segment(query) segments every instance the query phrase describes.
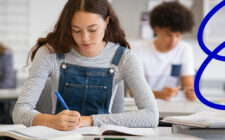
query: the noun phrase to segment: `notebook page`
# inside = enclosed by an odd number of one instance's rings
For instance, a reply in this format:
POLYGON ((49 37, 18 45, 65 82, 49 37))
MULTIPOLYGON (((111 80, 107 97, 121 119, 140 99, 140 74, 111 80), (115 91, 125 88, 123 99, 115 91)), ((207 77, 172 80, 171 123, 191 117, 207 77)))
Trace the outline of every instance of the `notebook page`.
POLYGON ((111 125, 104 125, 100 127, 102 132, 111 131, 119 132, 122 133, 132 135, 139 135, 143 136, 156 135, 156 133, 154 129, 152 128, 130 128, 121 126, 111 125))
POLYGON ((186 116, 175 116, 167 117, 164 119, 165 121, 183 124, 195 125, 199 126, 212 127, 225 127, 225 114, 223 114, 216 112, 203 111, 192 115, 186 116))
POLYGON ((101 132, 99 127, 93 126, 89 126, 91 127, 83 127, 70 131, 64 131, 64 133, 72 134, 76 134, 89 135, 101 135, 101 132))
POLYGON ((50 128, 42 126, 33 126, 35 127, 29 127, 24 129, 12 130, 14 134, 15 133, 29 137, 33 138, 44 139, 53 139, 57 138, 58 139, 62 138, 67 137, 73 134, 74 139, 75 138, 79 138, 83 136, 79 135, 79 134, 68 133, 64 133, 68 131, 60 131, 50 128))
POLYGON ((0 132, 10 130, 20 129, 25 128, 27 127, 21 124, 16 124, 14 125, 0 125, 0 132))

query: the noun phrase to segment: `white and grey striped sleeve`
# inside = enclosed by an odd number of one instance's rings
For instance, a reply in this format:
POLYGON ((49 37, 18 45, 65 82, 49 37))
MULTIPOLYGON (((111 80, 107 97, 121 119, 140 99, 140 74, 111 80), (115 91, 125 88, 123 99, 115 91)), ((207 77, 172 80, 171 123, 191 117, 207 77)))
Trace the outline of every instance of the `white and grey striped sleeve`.
POLYGON ((144 75, 142 67, 140 62, 136 55, 130 50, 129 50, 125 52, 125 56, 122 64, 119 65, 119 69, 122 69, 124 77, 133 94, 138 110, 129 112, 114 114, 92 115, 93 119, 93 125, 99 126, 105 124, 109 124, 120 125, 128 127, 157 127, 159 118, 158 108, 156 104, 155 98, 152 91, 146 81, 144 75))
POLYGON ((44 87, 46 81, 51 71, 50 53, 46 47, 41 47, 37 52, 36 54, 30 70, 28 79, 26 81, 19 97, 13 111, 13 120, 15 124, 23 124, 27 126, 32 126, 33 120, 36 114, 40 113, 34 109, 42 91, 44 87))

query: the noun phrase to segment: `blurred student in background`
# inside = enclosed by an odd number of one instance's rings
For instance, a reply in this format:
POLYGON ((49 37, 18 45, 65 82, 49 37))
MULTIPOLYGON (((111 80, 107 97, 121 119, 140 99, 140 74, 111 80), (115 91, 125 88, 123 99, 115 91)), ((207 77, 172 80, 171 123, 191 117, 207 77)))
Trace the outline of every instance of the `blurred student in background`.
POLYGON ((194 91, 194 70, 193 55, 191 46, 187 43, 181 40, 183 33, 190 32, 194 24, 193 16, 190 10, 185 7, 177 2, 165 2, 155 7, 150 13, 150 24, 154 31, 156 38, 140 46, 134 48, 135 51, 139 56, 142 62, 145 74, 146 79, 153 91, 156 98, 168 100, 173 96, 177 96, 178 92, 182 89, 186 98, 192 101, 196 101, 196 97, 194 91))
POLYGON ((13 88, 14 84, 14 80, 13 63, 13 59, 12 52, 8 49, 1 43, 0 44, 0 89, 13 88))
MULTIPOLYGON (((13 88, 14 86, 14 78, 13 63, 13 59, 12 52, 1 43, 0 44, 0 89, 6 89, 13 88)), ((7 105, 9 105, 7 101, 5 102, 1 101, 0 104, 0 124, 7 123, 12 123, 10 119, 8 118, 11 117, 5 114, 9 114, 7 109, 9 106, 7 105)))

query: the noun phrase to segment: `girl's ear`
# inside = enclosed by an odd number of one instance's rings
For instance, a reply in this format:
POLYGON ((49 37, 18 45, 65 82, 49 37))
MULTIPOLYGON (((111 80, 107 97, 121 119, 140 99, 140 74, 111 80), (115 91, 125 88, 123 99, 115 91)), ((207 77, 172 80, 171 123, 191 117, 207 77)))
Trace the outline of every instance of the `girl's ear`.
POLYGON ((155 34, 158 35, 160 28, 161 27, 155 26, 154 29, 155 34))
POLYGON ((110 17, 108 16, 105 20, 105 28, 106 28, 109 22, 110 17))

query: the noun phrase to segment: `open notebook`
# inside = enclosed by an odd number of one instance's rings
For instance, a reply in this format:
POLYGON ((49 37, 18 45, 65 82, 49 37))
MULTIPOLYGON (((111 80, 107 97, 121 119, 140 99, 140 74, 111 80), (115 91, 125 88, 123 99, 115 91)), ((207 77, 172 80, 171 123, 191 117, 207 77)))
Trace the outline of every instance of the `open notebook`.
POLYGON ((205 111, 197 113, 187 116, 170 116, 166 117, 161 121, 166 122, 167 122, 171 123, 184 125, 197 127, 208 128, 225 128, 225 114, 224 112, 214 111, 205 111))
POLYGON ((66 140, 73 139, 82 139, 82 135, 102 135, 113 134, 138 135, 142 135, 140 136, 149 135, 156 135, 156 133, 154 129, 150 128, 131 128, 119 126, 111 125, 104 125, 100 127, 94 127, 96 126, 90 127, 85 127, 70 131, 60 131, 50 128, 43 126, 37 126, 27 127, 23 125, 17 125, 0 125, 0 136, 6 136, 11 137, 17 139, 29 140, 34 139, 45 139, 49 140, 53 139, 60 140, 68 139, 66 140))
POLYGON ((76 139, 81 140, 83 136, 79 134, 68 133, 64 133, 64 131, 60 131, 50 128, 42 126, 39 126, 27 127, 23 125, 17 124, 15 125, 0 125, 0 138, 3 136, 11 137, 12 138, 22 140, 30 140, 34 139, 51 140, 51 139, 58 140, 63 140, 68 139, 66 140, 72 139, 76 139))

